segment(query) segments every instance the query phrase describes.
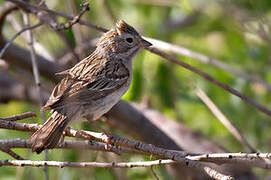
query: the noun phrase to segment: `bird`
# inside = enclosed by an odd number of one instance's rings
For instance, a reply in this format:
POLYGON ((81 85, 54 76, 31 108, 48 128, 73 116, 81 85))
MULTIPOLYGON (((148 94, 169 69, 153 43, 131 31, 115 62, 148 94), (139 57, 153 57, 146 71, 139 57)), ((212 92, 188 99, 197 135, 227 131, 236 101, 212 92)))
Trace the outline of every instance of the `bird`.
POLYGON ((133 72, 132 67, 132 61, 139 51, 152 45, 151 43, 142 38, 140 34, 131 26, 124 21, 120 19, 113 28, 102 35, 96 44, 96 49, 90 55, 79 62, 71 68, 56 74, 64 76, 62 80, 55 86, 47 102, 42 108, 42 111, 51 110, 51 115, 48 119, 29 139, 32 144, 32 152, 40 153, 45 149, 51 149, 57 146, 63 134, 63 131, 73 122, 78 121, 87 117, 93 120, 97 120, 114 106, 126 92, 131 84, 133 72))

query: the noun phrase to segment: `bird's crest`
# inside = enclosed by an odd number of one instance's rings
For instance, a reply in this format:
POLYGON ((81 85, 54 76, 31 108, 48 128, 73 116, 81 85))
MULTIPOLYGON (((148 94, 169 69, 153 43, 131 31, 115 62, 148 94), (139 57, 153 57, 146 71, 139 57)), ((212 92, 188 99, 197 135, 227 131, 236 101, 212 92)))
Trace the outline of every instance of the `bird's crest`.
POLYGON ((117 22, 116 25, 116 29, 119 35, 120 34, 124 32, 136 35, 139 35, 137 31, 131 26, 126 23, 125 21, 121 20, 117 22))

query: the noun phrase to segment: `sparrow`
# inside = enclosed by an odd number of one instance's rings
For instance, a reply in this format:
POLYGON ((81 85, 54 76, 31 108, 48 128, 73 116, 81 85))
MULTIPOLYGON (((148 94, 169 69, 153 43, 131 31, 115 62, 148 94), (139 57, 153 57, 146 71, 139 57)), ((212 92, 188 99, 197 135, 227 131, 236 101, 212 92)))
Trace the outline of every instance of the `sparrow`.
POLYGON ((51 110, 52 114, 44 124, 30 137, 30 141, 32 144, 32 151, 39 153, 46 149, 51 149, 58 145, 64 130, 68 126, 73 122, 83 119, 87 117, 94 121, 99 118, 113 107, 127 91, 131 83, 133 74, 132 67, 132 61, 138 52, 143 49, 152 45, 152 44, 142 38, 138 32, 131 26, 122 20, 120 20, 112 29, 107 32, 97 41, 96 46, 97 46, 94 52, 71 68, 62 72, 58 73, 65 76, 54 88, 48 101, 42 108, 43 111, 47 110, 51 110))

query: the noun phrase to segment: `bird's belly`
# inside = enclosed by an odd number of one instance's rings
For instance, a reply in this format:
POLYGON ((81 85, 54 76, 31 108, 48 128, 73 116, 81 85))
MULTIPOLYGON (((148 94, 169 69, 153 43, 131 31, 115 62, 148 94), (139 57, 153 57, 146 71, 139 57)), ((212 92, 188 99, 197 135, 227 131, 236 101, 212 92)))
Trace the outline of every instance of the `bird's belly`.
POLYGON ((130 83, 129 84, 123 87, 112 93, 101 99, 97 100, 92 103, 91 107, 89 107, 85 108, 85 110, 84 114, 90 115, 90 118, 91 116, 93 120, 95 120, 99 118, 111 109, 121 98, 126 92, 128 90, 130 83))

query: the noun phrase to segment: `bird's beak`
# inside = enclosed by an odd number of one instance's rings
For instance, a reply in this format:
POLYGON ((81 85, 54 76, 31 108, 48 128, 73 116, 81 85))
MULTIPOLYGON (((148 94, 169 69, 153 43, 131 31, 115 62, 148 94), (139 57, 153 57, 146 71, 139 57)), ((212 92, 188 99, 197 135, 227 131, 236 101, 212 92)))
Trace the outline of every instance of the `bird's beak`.
POLYGON ((141 46, 144 48, 151 46, 153 45, 151 43, 147 41, 142 38, 141 39, 141 46))

